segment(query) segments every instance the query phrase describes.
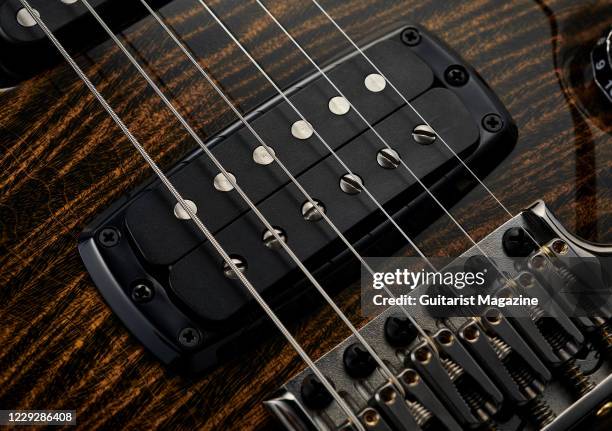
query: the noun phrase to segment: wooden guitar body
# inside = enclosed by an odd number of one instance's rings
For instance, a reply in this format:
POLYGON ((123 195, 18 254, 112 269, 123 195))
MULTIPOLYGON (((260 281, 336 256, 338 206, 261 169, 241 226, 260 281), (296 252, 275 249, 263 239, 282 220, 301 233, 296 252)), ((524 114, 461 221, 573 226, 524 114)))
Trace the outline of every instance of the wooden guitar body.
MULTIPOLYGON (((277 331, 262 344, 199 377, 184 377, 164 368, 122 325, 91 282, 77 251, 77 236, 101 211, 152 176, 145 163, 70 68, 62 63, 0 94, 0 380, 0 409, 76 409, 79 429, 261 429, 275 426, 261 402, 305 366, 277 331)), ((409 23, 421 25, 447 43, 479 73, 506 106, 517 125, 519 136, 515 148, 484 180, 491 191, 514 214, 538 199, 542 199, 570 232, 592 242, 612 243, 612 151, 610 106, 590 81, 582 79, 588 72, 588 53, 595 42, 609 29, 612 7, 605 2, 539 1, 398 1, 388 0, 354 1, 328 0, 324 6, 356 41, 369 40, 372 34, 409 23)), ((162 167, 169 168, 193 147, 193 142, 110 40, 77 57, 80 65, 162 167)), ((152 68, 203 137, 211 137, 235 120, 235 116, 149 17, 129 27, 122 34, 152 68)), ((245 112, 276 95, 260 74, 193 1, 175 0, 163 9, 165 18, 195 47, 207 69, 245 112)), ((312 66, 254 3, 234 0, 210 2, 283 88, 312 73, 312 66)), ((351 46, 308 1, 269 2, 270 8, 320 64, 328 63, 351 46)), ((349 334, 328 309, 316 309, 289 327, 306 350, 318 358, 349 334)), ((452 212, 478 242, 509 217, 480 186, 452 207, 452 212)), ((472 244, 447 218, 438 218, 417 239, 427 255, 456 256, 472 244)), ((359 287, 352 284, 333 297, 354 322, 361 322, 359 287)))

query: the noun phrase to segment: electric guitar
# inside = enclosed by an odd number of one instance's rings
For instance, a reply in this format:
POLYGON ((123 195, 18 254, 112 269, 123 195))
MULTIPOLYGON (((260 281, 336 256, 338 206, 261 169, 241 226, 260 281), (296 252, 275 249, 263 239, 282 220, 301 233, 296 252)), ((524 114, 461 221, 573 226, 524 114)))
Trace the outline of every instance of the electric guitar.
POLYGON ((80 429, 527 430, 611 429, 612 419, 612 200, 610 190, 612 167, 612 5, 603 1, 458 1, 214 0, 0 0, 0 426, 75 426, 80 429))

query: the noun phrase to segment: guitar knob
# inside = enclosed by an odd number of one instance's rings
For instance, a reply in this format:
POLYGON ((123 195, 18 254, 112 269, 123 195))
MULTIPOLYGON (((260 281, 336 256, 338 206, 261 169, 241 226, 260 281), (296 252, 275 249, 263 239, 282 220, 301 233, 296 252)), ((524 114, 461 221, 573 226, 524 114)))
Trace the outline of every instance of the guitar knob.
POLYGON ((593 71, 593 77, 597 86, 602 92, 609 102, 612 102, 612 27, 606 35, 605 35, 598 40, 591 52, 591 59, 593 71))

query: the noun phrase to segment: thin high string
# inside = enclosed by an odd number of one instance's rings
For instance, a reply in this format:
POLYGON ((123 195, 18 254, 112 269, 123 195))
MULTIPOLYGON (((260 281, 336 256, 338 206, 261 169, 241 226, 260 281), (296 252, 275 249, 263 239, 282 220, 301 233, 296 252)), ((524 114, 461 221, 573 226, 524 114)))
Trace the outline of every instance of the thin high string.
MULTIPOLYGON (((278 86, 274 81, 246 49, 214 12, 206 4, 203 0, 197 0, 213 18, 224 30, 232 40, 249 59, 251 62, 274 88, 276 91, 305 123, 310 124, 282 90, 278 86)), ((420 256, 427 262, 427 258, 421 250, 389 214, 371 193, 365 185, 362 185, 362 189, 371 200, 420 256)), ((350 169, 312 125, 311 125, 313 133, 326 148, 330 153, 347 172, 349 175, 355 175, 350 169)))
MULTIPOLYGON (((338 30, 353 46, 360 54, 385 80, 400 97, 413 111, 420 119, 426 125, 432 130, 439 140, 468 171, 486 191, 510 217, 515 217, 507 208, 493 193, 486 185, 453 149, 446 142, 439 134, 416 109, 398 89, 383 73, 367 55, 328 13, 319 3, 317 0, 311 0, 318 8, 338 30)), ((259 0, 255 0, 260 4, 259 0)))
POLYGON ((208 157, 221 172, 239 194, 244 201, 256 215, 262 223, 275 238, 278 243, 296 264, 338 316, 375 360, 382 371, 398 388, 402 387, 393 373, 347 317, 331 298, 312 274, 284 240, 224 167, 180 113, 138 62, 97 13, 87 0, 81 1, 115 43, 165 104, 191 136, 198 144, 208 157))
MULTIPOLYGON (((265 148, 268 153, 312 205, 317 206, 315 201, 298 180, 292 174, 276 154, 272 148, 267 145, 259 134, 251 125, 242 114, 219 87, 213 78, 205 71, 185 45, 167 25, 159 15, 147 4, 145 0, 140 0, 154 18, 178 46, 200 73, 215 90, 231 109, 244 125, 253 135, 260 144, 265 148)), ((319 211, 325 221, 372 276, 374 276, 374 270, 367 264, 365 260, 331 220, 324 211, 319 211)), ((400 306, 406 316, 415 326, 424 340, 428 340, 428 335, 410 314, 405 306, 400 306)), ((397 298, 384 284, 383 288, 390 297, 397 298)), ((435 272, 439 272, 427 258, 426 261, 435 272)))
POLYGON ((186 202, 180 194, 140 143, 77 64, 29 4, 26 0, 20 0, 21 3, 64 58, 98 101, 107 112, 168 190, 184 209, 198 228, 205 236, 219 254, 234 272, 238 278, 251 294, 269 317, 333 397, 355 427, 362 431, 366 430, 343 398, 334 388, 329 381, 287 329, 246 277, 238 268, 224 249, 186 202))
MULTIPOLYGON (((241 50, 251 61, 285 101, 296 113, 306 123, 310 124, 302 114, 287 96, 248 51, 231 31, 203 0, 197 0, 207 11, 241 50)), ((414 172, 407 166, 403 159, 399 158, 400 163, 414 178, 418 183, 480 252, 486 257, 502 277, 508 279, 506 275, 501 270, 493 259, 488 256, 480 246, 468 233, 463 227, 436 197, 414 172)), ((370 198, 388 218, 408 242, 419 254, 423 259, 427 260, 422 252, 392 218, 388 213, 363 184, 362 188, 370 198)), ((293 42, 302 52, 317 68, 334 88, 342 95, 342 93, 320 68, 282 26, 258 0, 256 0, 260 6, 264 8, 273 19, 280 26, 293 42)), ((327 143, 323 137, 317 132, 315 128, 311 125, 314 134, 323 144, 343 167, 347 170, 349 174, 355 175, 336 153, 327 143)), ((392 149, 382 137, 356 109, 351 106, 387 148, 392 149)))
MULTIPOLYGON (((393 149, 374 127, 350 101, 329 77, 327 73, 320 67, 287 30, 266 7, 260 0, 255 0, 258 4, 283 32, 317 70, 324 78, 338 93, 342 97, 346 100, 350 107, 383 144, 392 151, 393 149)), ((407 165, 402 158, 399 158, 400 163, 412 176, 421 186, 462 232, 479 250, 483 255, 487 256, 481 248, 471 236, 455 218, 435 196, 413 171, 407 165)), ((495 262, 491 259, 488 260, 495 266, 495 262)), ((419 116, 422 120, 422 116, 419 113, 419 116)), ((415 112, 417 111, 410 105, 415 112)))
MULTIPOLYGON (((464 167, 470 174, 484 189, 511 218, 515 216, 501 201, 476 174, 467 164, 446 142, 434 129, 398 89, 382 72, 369 57, 354 41, 316 0, 312 0, 317 7, 350 43, 362 56, 385 80, 401 98, 413 111, 434 133, 443 144, 464 167)), ((532 234, 527 230, 525 230, 526 235, 536 247, 540 247, 540 245, 532 234)), ((554 265, 550 256, 545 254, 547 260, 550 264, 554 265)), ((507 281, 509 279, 505 277, 507 281)))
MULTIPOLYGON (((369 57, 341 27, 336 21, 319 3, 317 0, 311 0, 316 6, 359 53, 391 87, 395 92, 412 110, 420 119, 426 125, 431 129, 439 140, 452 154, 470 174, 511 218, 515 216, 497 197, 488 187, 442 137, 417 110, 399 90, 383 73, 369 57)), ((527 235, 536 247, 540 246, 533 235, 529 231, 525 230, 527 235)), ((258 0, 256 0, 268 13, 275 21, 277 21, 258 0)), ((496 264, 495 266, 502 275, 508 282, 508 278, 499 269, 496 264)), ((551 258, 547 255, 546 258, 552 264, 551 258)), ((319 67, 311 60, 317 69, 319 67)), ((290 38, 291 36, 285 31, 290 38)), ((301 48, 298 43, 298 47, 301 48)))

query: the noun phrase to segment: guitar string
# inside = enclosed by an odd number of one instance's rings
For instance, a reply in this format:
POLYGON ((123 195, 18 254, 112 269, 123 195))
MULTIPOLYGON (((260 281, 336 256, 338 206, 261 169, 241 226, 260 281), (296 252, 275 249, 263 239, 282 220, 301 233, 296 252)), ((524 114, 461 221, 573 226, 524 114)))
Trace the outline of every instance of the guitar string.
MULTIPOLYGON (((390 86, 393 90, 419 118, 426 125, 433 131, 437 138, 451 153, 485 191, 501 208, 511 218, 516 217, 501 201, 456 152, 431 125, 406 97, 385 75, 375 63, 365 52, 344 30, 337 22, 320 4, 317 0, 311 0, 315 5, 342 35, 390 86)), ((259 4, 303 53, 318 70, 325 74, 320 68, 278 21, 262 3, 260 0, 255 0, 259 4)), ((526 235, 538 249, 540 245, 535 238, 529 231, 525 229, 526 235)), ((508 277, 502 272, 490 257, 489 261, 494 264, 500 274, 508 281, 508 277)), ((329 83, 338 91, 340 91, 329 78, 325 76, 329 83)), ((550 256, 545 254, 547 261, 552 265, 554 265, 550 256)), ((378 135, 371 125, 367 125, 378 135)), ((460 228, 463 232, 463 228, 456 223, 460 228)), ((361 116, 364 121, 368 122, 361 116)), ((474 241, 470 238, 473 243, 474 241)))
MULTIPOLYGON (((250 60, 252 64, 256 67, 270 84, 274 87, 277 92, 304 122, 310 124, 294 104, 290 101, 288 97, 278 86, 270 76, 255 59, 233 33, 207 4, 202 0, 197 0, 239 48, 250 60)), ((463 227, 421 180, 406 164, 401 157, 399 159, 400 163, 414 178, 423 189, 429 195, 451 220, 493 266, 501 276, 508 280, 508 278, 503 272, 492 258, 486 254, 479 244, 473 239, 463 227)), ((394 225, 402 235, 417 251, 424 258, 423 254, 403 230, 392 218, 363 184, 362 188, 371 199, 394 225)), ((313 126, 310 127, 313 133, 330 152, 350 175, 355 175, 339 156, 313 126)), ((387 148, 392 149, 374 128, 361 115, 361 117, 387 148)), ((339 91, 335 85, 327 78, 328 81, 339 91)), ((303 50, 301 51, 309 58, 310 58, 303 50)))
POLYGON ((129 51, 98 14, 87 0, 80 0, 108 35, 136 69, 190 135, 202 149, 206 155, 221 172, 251 210, 274 237, 279 244, 313 285, 338 316, 373 358, 386 376, 400 391, 402 387, 399 381, 373 348, 365 339, 344 313, 327 293, 313 275, 271 224, 229 173, 177 109, 129 51))
MULTIPOLYGON (((392 150, 392 148, 369 121, 365 117, 350 101, 331 79, 328 75, 312 58, 290 33, 260 0, 254 0, 266 13, 282 31, 324 78, 334 89, 342 97, 346 100, 350 107, 365 124, 388 149, 392 150)), ((478 248, 481 253, 486 256, 493 265, 496 266, 495 262, 489 258, 479 245, 450 212, 418 177, 408 165, 400 157, 400 163, 415 179, 428 194, 470 241, 478 248)), ((424 122, 423 117, 419 114, 413 106, 409 105, 419 116, 424 122)), ((501 270, 497 268, 500 275, 503 275, 501 270)), ((434 130, 430 125, 426 123, 428 127, 434 130)), ((386 81, 388 80, 381 74, 386 81)))
MULTIPOLYGON (((227 34, 236 44, 249 59, 254 66, 259 70, 269 83, 273 86, 275 90, 298 115, 304 122, 310 125, 313 133, 321 142, 344 169, 351 175, 355 175, 350 169, 325 140, 320 135, 317 131, 305 118, 285 94, 252 56, 237 39, 233 34, 209 7, 201 0, 197 0, 211 15, 214 19, 224 30, 227 34)), ((427 260, 426 256, 384 208, 380 202, 373 196, 364 183, 361 187, 362 190, 392 224, 397 230, 423 259, 427 260)))
POLYGON ((121 130, 167 189, 180 204, 195 224, 227 264, 273 322, 332 396, 347 416, 350 422, 361 431, 365 431, 364 427, 346 402, 297 341, 291 334, 251 283, 239 269, 228 254, 192 209, 141 144, 86 75, 80 68, 61 43, 49 29, 30 5, 27 0, 19 0, 23 6, 67 62, 121 130))
MULTIPOLYGON (((214 89, 261 145, 265 148, 268 153, 312 205, 316 206, 316 202, 275 153, 273 149, 267 145, 260 135, 245 118, 245 117, 229 99, 219 87, 215 81, 203 68, 194 57, 186 46, 168 26, 158 14, 147 4, 145 0, 140 0, 154 18, 172 39, 206 80, 214 89)), ((371 267, 359 253, 345 236, 326 214, 324 211, 319 212, 325 221, 344 243, 351 252, 361 263, 370 274, 374 277, 374 272, 371 267)), ((415 326, 423 338, 427 341, 428 335, 416 321, 404 306, 400 306, 406 316, 415 326)), ((397 298, 384 284, 383 288, 390 297, 397 298)), ((434 271, 439 272, 427 257, 426 262, 434 271)))
MULTIPOLYGON (((316 6, 357 51, 391 87, 394 91, 412 110, 420 119, 426 125, 433 131, 437 138, 452 154, 476 181, 481 185, 488 195, 492 197, 501 208, 505 212, 512 218, 515 216, 501 201, 457 153, 442 137, 427 121, 407 99, 404 94, 400 92, 398 88, 394 85, 392 81, 388 79, 365 52, 342 28, 337 22, 320 4, 317 0, 311 0, 316 6)), ((525 229, 526 235, 537 248, 541 247, 532 233, 525 229)), ((545 254, 546 258, 551 265, 554 264, 548 254, 545 254)))
POLYGON ((433 131, 437 138, 442 143, 476 180, 510 217, 515 217, 501 201, 477 175, 446 141, 442 137, 417 110, 398 89, 383 73, 369 57, 343 29, 337 22, 320 4, 317 0, 311 0, 316 6, 357 51, 374 69, 378 74, 382 76, 395 92, 419 118, 426 125, 433 131))

